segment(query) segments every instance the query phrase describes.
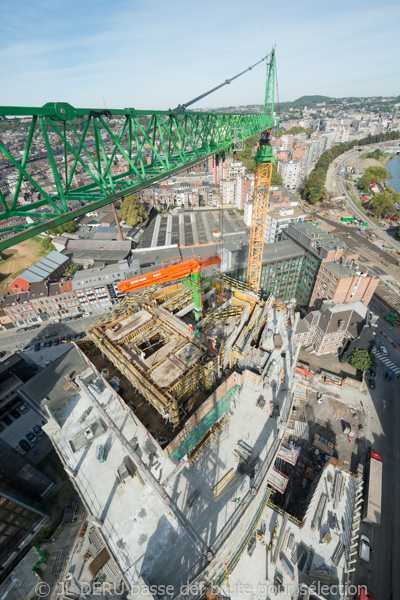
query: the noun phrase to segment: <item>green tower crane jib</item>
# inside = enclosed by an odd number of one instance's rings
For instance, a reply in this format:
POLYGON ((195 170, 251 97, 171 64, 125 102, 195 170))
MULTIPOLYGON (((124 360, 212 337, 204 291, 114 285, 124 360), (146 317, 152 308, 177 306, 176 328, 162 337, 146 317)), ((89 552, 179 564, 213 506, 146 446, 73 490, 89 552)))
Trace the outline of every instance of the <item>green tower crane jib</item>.
POLYGON ((11 148, 0 139, 0 163, 15 176, 16 185, 12 191, 0 189, 0 219, 3 223, 3 231, 12 234, 0 241, 0 251, 47 230, 132 194, 205 159, 217 153, 229 151, 234 144, 273 127, 274 115, 275 50, 273 50, 267 64, 267 79, 263 113, 200 112, 175 109, 162 111, 122 109, 76 108, 65 102, 48 103, 41 107, 18 107, 0 106, 0 118, 3 126, 9 120, 18 123, 19 135, 24 147, 11 148), (31 190, 31 196, 21 204, 20 191, 27 189, 31 190), (43 172, 48 177, 49 183, 43 179, 43 172), (43 152, 38 156, 37 148, 42 148, 43 152))

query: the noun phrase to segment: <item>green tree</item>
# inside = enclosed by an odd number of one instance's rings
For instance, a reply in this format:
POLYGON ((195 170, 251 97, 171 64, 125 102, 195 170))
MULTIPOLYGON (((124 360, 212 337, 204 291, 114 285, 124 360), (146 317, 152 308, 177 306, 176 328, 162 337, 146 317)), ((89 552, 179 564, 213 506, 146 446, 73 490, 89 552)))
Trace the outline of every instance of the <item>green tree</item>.
POLYGON ((372 183, 385 182, 389 176, 389 172, 383 167, 377 166, 373 166, 367 168, 359 181, 359 187, 367 194, 372 183))
POLYGON ((281 174, 278 172, 276 167, 273 163, 272 169, 271 180, 271 185, 274 186, 283 186, 284 184, 281 174))
POLYGON ((397 211, 397 210, 394 204, 393 195, 389 190, 385 190, 379 194, 375 194, 370 202, 373 207, 374 213, 378 215, 383 217, 390 216, 394 215, 397 211))
POLYGON ((310 204, 314 204, 326 197, 327 193, 325 186, 325 182, 326 174, 323 168, 312 171, 305 184, 304 191, 304 197, 310 204))
POLYGON ((55 246, 52 243, 51 238, 47 237, 43 237, 45 238, 40 238, 40 241, 43 251, 47 253, 52 251, 55 250, 55 246))
POLYGON ((65 232, 70 233, 71 233, 75 232, 77 228, 76 224, 74 220, 71 220, 52 228, 48 230, 48 233, 52 235, 60 235, 65 232))
POLYGON ((364 372, 369 371, 371 367, 375 365, 375 360, 373 356, 367 350, 361 349, 356 349, 349 357, 347 362, 354 368, 360 371, 364 372))
POLYGON ((138 195, 133 194, 125 197, 121 204, 120 212, 120 216, 122 220, 126 222, 128 226, 133 226, 144 221, 147 218, 148 214, 143 205, 140 201, 138 195))

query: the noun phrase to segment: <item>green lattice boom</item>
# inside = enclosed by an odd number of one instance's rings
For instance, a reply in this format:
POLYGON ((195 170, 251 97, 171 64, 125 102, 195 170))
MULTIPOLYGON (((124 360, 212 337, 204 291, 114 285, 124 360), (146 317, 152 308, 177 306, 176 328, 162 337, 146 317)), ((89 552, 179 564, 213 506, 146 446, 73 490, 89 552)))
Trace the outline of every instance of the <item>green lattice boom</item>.
POLYGON ((26 129, 23 147, 12 153, 4 136, 0 131, 0 184, 2 170, 6 165, 15 172, 14 188, 8 196, 0 186, 0 224, 3 231, 12 231, 13 235, 0 242, 1 250, 55 226, 75 218, 174 174, 215 154, 230 150, 236 144, 256 133, 273 126, 275 61, 274 54, 268 66, 264 113, 240 113, 177 111, 155 111, 128 109, 78 109, 66 103, 49 103, 41 108, 23 107, 0 107, 0 116, 24 122, 26 129), (28 188, 34 195, 28 204, 21 205, 21 193, 28 188), (29 222, 9 225, 3 221, 12 217, 28 217, 29 222), (47 182, 51 181, 53 190, 44 189, 44 170, 47 182), (38 169, 37 160, 43 160, 45 165, 38 169))

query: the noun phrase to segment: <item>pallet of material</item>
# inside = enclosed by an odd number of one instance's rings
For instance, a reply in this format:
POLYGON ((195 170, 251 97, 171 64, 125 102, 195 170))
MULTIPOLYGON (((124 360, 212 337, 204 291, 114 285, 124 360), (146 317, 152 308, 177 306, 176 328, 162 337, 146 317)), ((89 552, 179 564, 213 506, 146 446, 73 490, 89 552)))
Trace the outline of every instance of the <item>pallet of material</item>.
POLYGON ((312 445, 322 452, 322 453, 326 454, 330 456, 333 456, 334 450, 326 444, 319 439, 314 439, 312 443, 312 445))

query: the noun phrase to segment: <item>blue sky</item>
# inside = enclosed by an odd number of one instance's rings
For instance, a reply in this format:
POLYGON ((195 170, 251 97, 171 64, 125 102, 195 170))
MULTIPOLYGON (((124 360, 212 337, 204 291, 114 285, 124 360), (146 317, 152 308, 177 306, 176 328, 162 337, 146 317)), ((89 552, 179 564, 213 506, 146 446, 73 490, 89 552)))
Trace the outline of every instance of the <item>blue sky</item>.
MULTIPOLYGON (((354 0, 329 2, 288 0, 274 3, 267 0, 238 1, 144 0, 68 0, 1 0, 0 37, 0 105, 40 106, 49 101, 66 101, 77 107, 98 107, 121 108, 131 106, 138 109, 167 109, 189 100, 255 63, 276 44, 279 94, 281 100, 293 100, 305 94, 319 94, 336 97, 400 94, 400 2, 384 0, 380 3, 354 0)), ((194 107, 210 107, 264 102, 265 65, 260 66, 194 107)))

